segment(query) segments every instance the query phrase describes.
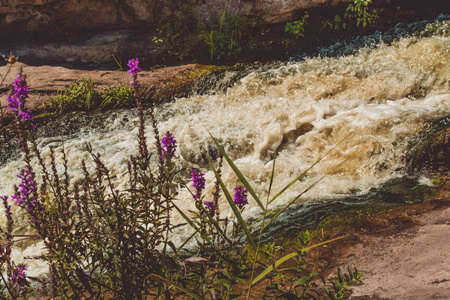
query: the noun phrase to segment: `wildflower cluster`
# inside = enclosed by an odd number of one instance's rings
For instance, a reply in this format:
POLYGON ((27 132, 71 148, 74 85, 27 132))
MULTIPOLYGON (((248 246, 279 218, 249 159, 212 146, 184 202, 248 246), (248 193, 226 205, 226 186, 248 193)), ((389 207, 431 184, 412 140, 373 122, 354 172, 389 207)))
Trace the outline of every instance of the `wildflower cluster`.
POLYGON ((139 61, 138 58, 133 59, 129 60, 127 65, 128 65, 130 69, 128 71, 129 74, 135 76, 137 76, 139 72, 142 72, 142 69, 137 65, 139 65, 139 61))
POLYGON ((12 279, 17 282, 18 285, 21 286, 28 286, 29 284, 28 279, 27 281, 27 276, 25 272, 27 269, 27 267, 25 266, 21 266, 13 270, 12 279))
POLYGON ((247 195, 248 191, 243 187, 241 186, 239 186, 235 188, 234 201, 237 206, 241 209, 247 204, 248 204, 247 195))
POLYGON ((175 151, 177 147, 177 144, 175 138, 174 138, 172 133, 168 132, 167 132, 166 136, 162 138, 161 142, 162 144, 162 149, 161 147, 162 153, 162 158, 165 159, 169 159, 173 157, 174 157, 175 151))
POLYGON ((34 116, 30 110, 24 107, 25 99, 29 97, 28 94, 28 86, 26 83, 25 77, 19 74, 16 80, 14 81, 12 93, 7 95, 8 104, 8 108, 17 113, 18 117, 23 121, 30 121, 34 130, 36 126, 32 123, 34 116))
POLYGON ((193 169, 191 172, 192 179, 193 183, 192 186, 195 190, 194 197, 195 200, 199 200, 202 192, 204 190, 205 186, 205 181, 206 183, 204 176, 205 174, 201 172, 201 171, 197 169, 193 169))
POLYGON ((137 87, 138 85, 139 87, 140 83, 136 81, 137 75, 138 75, 139 72, 142 72, 142 69, 137 65, 139 65, 139 61, 138 58, 133 58, 135 59, 130 59, 127 64, 130 69, 128 71, 129 74, 133 76, 133 80, 129 82, 131 83, 130 84, 133 88, 135 84, 135 82, 137 82, 137 87))
POLYGON ((22 173, 16 176, 21 179, 21 183, 19 185, 18 193, 12 196, 12 200, 15 201, 14 205, 21 205, 26 208, 29 213, 36 204, 36 202, 33 198, 32 194, 37 191, 37 184, 33 179, 30 171, 23 168, 22 173))
POLYGON ((213 201, 205 201, 204 204, 206 208, 211 215, 214 214, 215 210, 215 202, 213 201))

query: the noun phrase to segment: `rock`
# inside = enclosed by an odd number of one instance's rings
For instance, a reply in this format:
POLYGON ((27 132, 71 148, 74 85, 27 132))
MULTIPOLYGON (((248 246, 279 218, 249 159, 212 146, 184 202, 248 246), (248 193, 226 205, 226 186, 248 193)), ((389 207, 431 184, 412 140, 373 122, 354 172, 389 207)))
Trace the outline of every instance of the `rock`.
POLYGON ((350 0, 277 0, 273 1, 255 0, 232 0, 228 1, 212 0, 171 1, 167 0, 99 0, 95 1, 85 0, 1 0, 0 4, 0 31, 3 36, 16 32, 34 32, 42 35, 55 34, 70 34, 74 31, 103 29, 108 28, 118 28, 132 24, 150 26, 155 25, 155 20, 163 14, 172 12, 185 3, 194 5, 199 13, 206 18, 212 15, 220 14, 224 9, 242 14, 246 14, 250 17, 259 19, 269 23, 276 23, 285 22, 293 17, 297 11, 309 8, 333 6, 343 3, 348 3, 350 0))
POLYGON ((417 149, 411 160, 411 169, 414 171, 418 171, 427 174, 441 173, 450 171, 450 127, 448 127, 430 135, 417 149))
MULTIPOLYGON (((62 91, 69 86, 75 84, 76 80, 86 77, 92 78, 95 84, 101 89, 109 86, 128 85, 130 80, 130 75, 125 71, 97 70, 83 70, 63 67, 61 66, 29 66, 23 63, 17 62, 12 68, 5 80, 6 84, 11 84, 17 76, 20 68, 22 68, 27 77, 27 83, 29 86, 29 99, 27 99, 27 107, 34 110, 40 111, 44 102, 58 91, 62 91)), ((145 70, 139 74, 139 80, 144 87, 153 87, 153 89, 162 94, 165 89, 172 91, 184 88, 184 85, 189 84, 197 78, 195 75, 200 76, 205 73, 199 71, 206 70, 207 72, 207 67, 196 64, 186 65, 162 68, 154 71, 145 70)), ((7 104, 6 100, 7 88, 2 87, 0 91, 0 105, 5 108, 7 104)), ((2 66, 0 69, 0 75, 5 76, 8 71, 8 66, 2 66)), ((125 62, 124 69, 127 69, 125 62)))
POLYGON ((44 64, 59 64, 82 65, 86 67, 92 66, 97 68, 102 65, 114 65, 114 60, 112 56, 119 57, 123 56, 126 48, 126 55, 128 58, 138 56, 145 59, 150 63, 161 53, 161 49, 156 46, 152 42, 153 34, 138 32, 134 30, 123 29, 119 30, 109 31, 94 35, 85 41, 75 43, 63 42, 54 42, 43 44, 20 44, 5 48, 0 49, 0 54, 6 55, 12 53, 21 58, 22 62, 35 65, 44 64), (141 54, 145 53, 145 57, 141 54))

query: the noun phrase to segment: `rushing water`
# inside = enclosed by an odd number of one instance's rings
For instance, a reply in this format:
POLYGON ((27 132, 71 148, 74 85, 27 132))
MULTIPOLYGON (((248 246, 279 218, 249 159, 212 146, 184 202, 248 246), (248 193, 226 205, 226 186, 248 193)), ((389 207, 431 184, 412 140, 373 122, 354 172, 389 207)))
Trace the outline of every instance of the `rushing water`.
MULTIPOLYGON (((284 63, 278 67, 252 72, 221 94, 183 98, 157 107, 156 112, 160 132, 172 131, 178 142, 177 154, 179 168, 199 168, 206 173, 208 193, 212 192, 214 175, 209 169, 201 152, 204 147, 213 155, 215 151, 208 131, 219 140, 262 199, 266 199, 275 150, 279 153, 276 161, 275 178, 272 190, 277 192, 338 144, 336 148, 301 180, 275 201, 272 206, 283 205, 326 174, 317 186, 302 196, 300 202, 313 201, 320 199, 341 199, 345 197, 362 195, 390 180, 407 175, 406 162, 419 133, 427 129, 431 122, 450 116, 450 23, 446 21, 428 26, 420 35, 402 38, 389 45, 383 43, 370 47, 362 48, 355 54, 338 57, 308 58, 303 61, 284 63)), ((108 113, 98 118, 88 120, 76 132, 59 137, 40 137, 38 142, 44 156, 48 155, 50 145, 60 146, 62 137, 68 155, 70 171, 74 179, 81 178, 80 163, 82 159, 90 160, 84 149, 84 142, 91 143, 95 152, 100 152, 107 167, 118 175, 116 181, 119 189, 126 187, 126 163, 129 156, 137 153, 137 118, 135 110, 122 110, 108 113)), ((18 157, 0 165, 0 195, 12 194, 22 162, 18 157)), ((193 200, 186 191, 180 190, 178 205, 186 210, 194 209, 193 200)), ((240 183, 229 166, 223 168, 223 179, 231 189, 240 183)), ((250 199, 250 204, 243 214, 248 217, 258 214, 259 209, 254 201, 250 199)), ((28 226, 21 213, 15 209, 16 224, 24 232, 28 226)), ((15 252, 16 257, 36 252, 41 244, 24 248, 23 253, 15 252)), ((181 229, 174 235, 173 240, 180 240, 187 229, 181 229)), ((223 202, 220 209, 223 214, 232 213, 223 202)), ((153 147, 150 123, 147 128, 150 146, 153 147)))

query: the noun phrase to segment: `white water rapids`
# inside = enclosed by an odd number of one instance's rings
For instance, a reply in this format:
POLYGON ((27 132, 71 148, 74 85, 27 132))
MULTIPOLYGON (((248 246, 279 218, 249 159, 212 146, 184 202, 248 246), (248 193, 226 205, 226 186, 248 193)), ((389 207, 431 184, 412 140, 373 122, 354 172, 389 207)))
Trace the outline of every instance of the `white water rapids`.
MULTIPOLYGON (((317 186, 303 196, 299 201, 313 201, 317 199, 336 199, 351 195, 361 195, 391 179, 406 175, 406 159, 412 140, 433 120, 450 116, 450 35, 448 31, 426 37, 406 37, 389 45, 381 44, 372 48, 361 49, 357 54, 336 58, 313 58, 300 62, 292 62, 276 68, 252 72, 222 94, 184 98, 159 106, 155 111, 161 133, 172 132, 178 143, 178 166, 189 169, 196 167, 206 173, 207 182, 206 193, 212 194, 214 177, 202 155, 202 147, 208 149, 213 144, 207 130, 219 140, 262 199, 266 200, 275 149, 278 151, 272 196, 336 145, 343 140, 326 158, 311 170, 306 178, 296 184, 274 202, 272 206, 283 205, 321 177, 328 174, 317 186)), ((73 178, 81 178, 80 161, 84 159, 89 162, 90 158, 84 150, 84 142, 91 143, 95 152, 99 152, 108 168, 117 174, 118 189, 126 188, 126 163, 130 155, 137 154, 137 117, 135 110, 112 111, 100 129, 93 131, 87 127, 74 134, 63 137, 73 178)), ((23 162, 18 158, 0 166, 0 195, 11 195, 23 162)), ((192 197, 182 189, 176 203, 186 211, 195 209, 192 197)), ((223 179, 230 189, 240 184, 231 169, 224 162, 223 179)), ((44 157, 49 155, 48 145, 60 146, 60 137, 38 139, 44 157)), ((42 244, 37 244, 16 252, 12 255, 18 262, 23 255, 34 255, 42 244)), ((256 216, 261 210, 251 198, 249 206, 244 212, 244 217, 256 216)), ((25 230, 28 224, 19 210, 15 209, 16 226, 25 230)), ((188 228, 179 230, 172 238, 178 242, 187 235, 188 228)), ((37 265, 30 266, 30 275, 36 275, 46 269, 37 265)), ((232 214, 224 199, 221 204, 221 214, 232 214)), ((153 147, 152 128, 148 123, 149 146, 153 147)))

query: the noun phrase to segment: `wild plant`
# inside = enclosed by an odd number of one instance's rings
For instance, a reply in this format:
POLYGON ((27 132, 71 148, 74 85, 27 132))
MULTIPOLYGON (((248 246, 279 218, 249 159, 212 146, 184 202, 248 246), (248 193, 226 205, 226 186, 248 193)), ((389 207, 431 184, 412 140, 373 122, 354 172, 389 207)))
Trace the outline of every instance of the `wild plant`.
POLYGON ((344 16, 348 19, 355 19, 358 27, 361 23, 364 29, 368 25, 373 25, 374 21, 378 18, 377 14, 369 12, 369 6, 372 2, 372 0, 352 0, 349 4, 345 12, 344 16))
POLYGON ((303 16, 297 20, 292 22, 287 22, 285 26, 285 33, 292 35, 296 38, 303 37, 304 37, 305 26, 308 24, 308 20, 309 16, 308 12, 305 12, 303 16))
MULTIPOLYGON (((235 299, 242 297, 248 299, 254 287, 268 280, 272 283, 263 297, 278 297, 283 293, 303 298, 316 288, 317 267, 308 268, 304 258, 309 249, 316 248, 337 239, 326 241, 311 245, 309 233, 302 234, 295 250, 279 258, 278 245, 262 243, 263 231, 317 182, 310 186, 283 206, 273 209, 269 206, 288 189, 307 174, 323 157, 272 197, 271 193, 276 159, 274 159, 267 199, 263 202, 217 140, 210 136, 221 155, 215 164, 205 150, 205 155, 215 176, 213 199, 207 202, 204 193, 206 180, 201 170, 191 170, 191 185, 184 182, 176 163, 177 143, 173 133, 167 132, 161 137, 152 106, 144 111, 138 74, 142 71, 137 58, 128 62, 131 85, 139 119, 138 144, 138 156, 131 156, 127 164, 129 184, 126 189, 118 190, 114 181, 114 174, 103 162, 101 153, 95 153, 91 145, 86 144, 86 151, 90 154, 93 170, 89 170, 87 161, 81 161, 82 179, 73 179, 69 174, 67 154, 63 143, 58 151, 51 147, 49 157, 43 157, 35 139, 34 115, 25 106, 28 90, 25 75, 19 74, 8 97, 10 109, 15 112, 17 130, 25 166, 18 176, 20 182, 11 198, 22 209, 35 233, 45 245, 45 252, 33 258, 44 260, 49 268, 49 288, 51 297, 77 299, 88 298, 143 299, 148 296, 160 299, 170 299, 185 295, 198 299, 235 299), (186 212, 177 205, 179 188, 183 186, 191 192, 196 211, 186 212), (241 182, 232 193, 222 179, 221 174, 225 160, 241 182), (188 224, 194 233, 181 245, 175 245, 170 238, 174 230, 188 224), (255 221, 245 221, 242 214, 250 200, 250 195, 261 210, 261 216, 255 221), (152 154, 147 141, 145 122, 149 118, 155 143, 152 154), (233 216, 223 216, 219 210, 219 202, 227 202, 233 212, 233 216), (179 213, 187 224, 174 224, 172 216, 179 213), (295 263, 295 268, 279 269, 287 260, 295 263), (197 246, 186 247, 193 238, 197 246), (62 161, 62 168, 58 170, 57 161, 62 161), (38 164, 31 163, 34 158, 38 164)), ((1 266, 6 265, 6 277, 2 277, 4 289, 9 296, 14 299, 29 292, 25 265, 16 265, 9 259, 14 240, 12 229, 13 222, 6 196, 2 196, 7 213, 7 229, 2 229, 1 266)), ((335 283, 335 295, 348 296, 337 290, 358 282, 360 275, 355 271, 348 280, 335 283)))

